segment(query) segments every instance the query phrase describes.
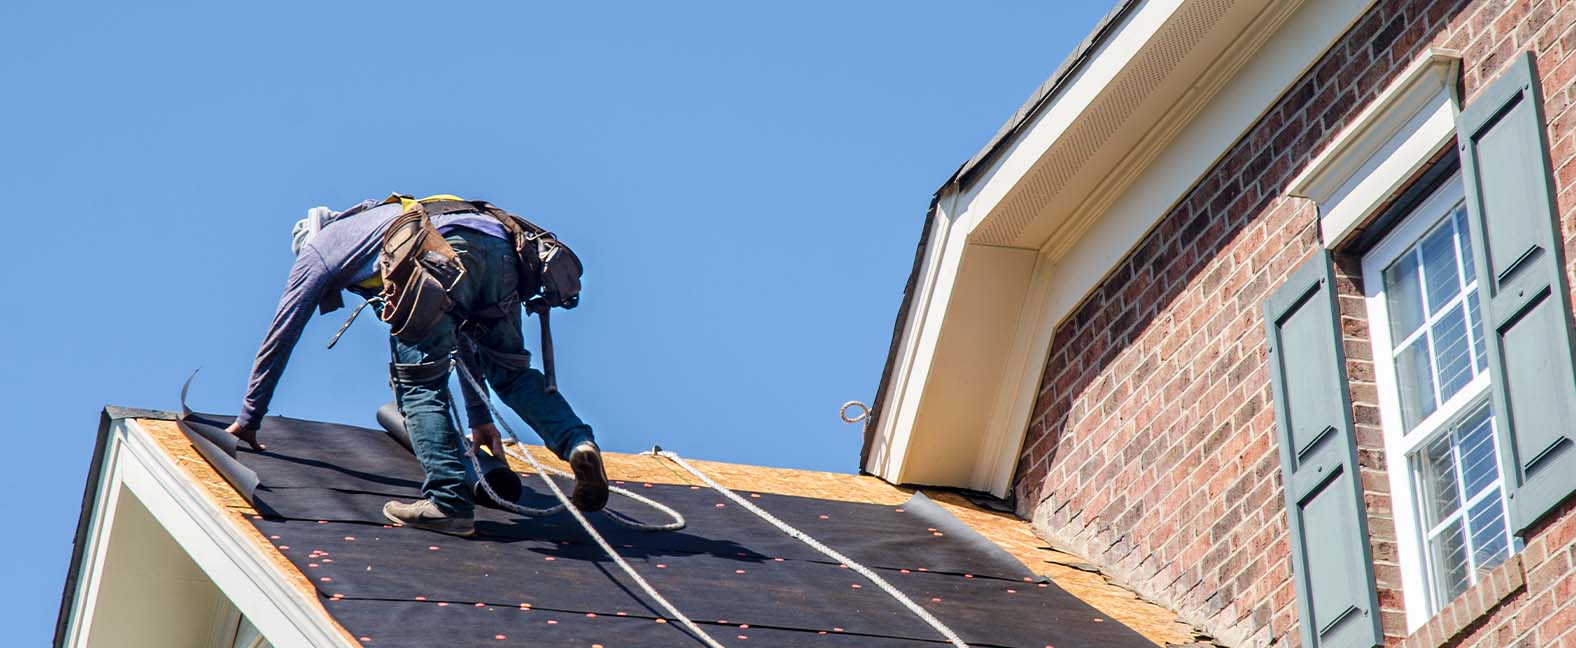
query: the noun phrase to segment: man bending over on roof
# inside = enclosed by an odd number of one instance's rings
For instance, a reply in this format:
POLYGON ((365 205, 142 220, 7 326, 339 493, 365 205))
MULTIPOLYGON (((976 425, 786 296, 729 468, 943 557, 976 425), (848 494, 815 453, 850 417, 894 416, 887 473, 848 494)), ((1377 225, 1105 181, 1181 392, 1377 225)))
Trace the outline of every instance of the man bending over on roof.
MULTIPOLYGON (((452 195, 421 199, 432 224, 456 253, 465 271, 447 292, 454 305, 419 339, 391 336, 391 382, 425 478, 422 499, 411 503, 391 501, 384 506, 385 516, 394 523, 459 536, 474 534, 474 505, 464 480, 466 458, 450 413, 449 362, 463 335, 479 345, 477 362, 467 363, 541 436, 546 446, 570 464, 577 480, 571 500, 580 510, 600 510, 607 501, 607 481, 591 428, 578 417, 560 394, 546 390, 544 374, 530 367, 522 336, 520 298, 516 293, 519 260, 509 234, 499 220, 452 195)), ((318 206, 294 226, 292 245, 296 258, 272 323, 258 351, 240 414, 228 431, 258 450, 257 432, 289 356, 314 308, 326 313, 342 306, 341 289, 365 296, 376 294, 383 280, 377 262, 386 230, 415 200, 395 196, 381 203, 367 200, 341 213, 318 206)), ((502 444, 486 405, 486 395, 474 393, 462 380, 473 443, 502 457, 502 444)))

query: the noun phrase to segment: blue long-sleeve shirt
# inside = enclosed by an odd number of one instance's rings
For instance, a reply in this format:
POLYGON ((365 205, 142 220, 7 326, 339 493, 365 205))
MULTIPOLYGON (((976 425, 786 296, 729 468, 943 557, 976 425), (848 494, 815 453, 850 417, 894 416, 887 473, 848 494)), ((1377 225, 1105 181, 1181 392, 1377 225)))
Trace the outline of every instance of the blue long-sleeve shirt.
MULTIPOLYGON (((372 277, 376 271, 375 263, 384 232, 403 209, 398 203, 376 206, 365 203, 356 207, 365 209, 326 223, 315 238, 303 246, 292 267, 274 317, 255 358, 247 390, 237 422, 246 427, 254 427, 267 412, 274 392, 292 351, 314 311, 323 300, 372 277)), ((456 213, 433 217, 433 224, 442 232, 460 226, 472 228, 500 238, 507 238, 500 224, 483 214, 456 213)), ((477 403, 468 403, 468 411, 486 410, 477 403)), ((469 390, 464 390, 468 401, 473 397, 469 390)), ((472 415, 472 424, 481 423, 472 415)))

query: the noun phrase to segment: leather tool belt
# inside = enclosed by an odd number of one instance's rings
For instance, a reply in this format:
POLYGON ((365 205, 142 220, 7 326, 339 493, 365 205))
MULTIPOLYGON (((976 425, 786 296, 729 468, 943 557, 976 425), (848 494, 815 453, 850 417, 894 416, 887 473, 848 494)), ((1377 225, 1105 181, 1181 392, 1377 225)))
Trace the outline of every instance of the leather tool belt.
POLYGON ((465 270, 455 250, 434 228, 426 211, 420 203, 412 203, 410 207, 393 221, 384 235, 378 263, 382 279, 380 319, 388 323, 394 336, 407 341, 420 339, 428 335, 453 305, 448 293, 464 275, 465 270))

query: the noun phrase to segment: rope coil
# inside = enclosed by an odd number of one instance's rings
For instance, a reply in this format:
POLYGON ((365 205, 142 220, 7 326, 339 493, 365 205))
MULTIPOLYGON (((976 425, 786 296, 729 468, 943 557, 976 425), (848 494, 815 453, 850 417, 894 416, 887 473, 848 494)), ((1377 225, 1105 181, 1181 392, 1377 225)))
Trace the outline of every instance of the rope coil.
MULTIPOLYGON (((582 512, 570 504, 569 498, 550 475, 573 477, 567 473, 544 466, 531 453, 505 448, 506 455, 526 462, 539 474, 560 504, 544 509, 537 509, 505 501, 495 493, 485 479, 479 481, 489 497, 512 512, 530 516, 552 515, 567 510, 602 550, 647 595, 709 648, 726 648, 663 596, 622 557, 589 522, 582 512)), ((650 454, 668 459, 728 499, 795 539, 864 577, 934 629, 956 648, 971 648, 957 633, 869 568, 834 550, 735 493, 691 465, 676 453, 655 447, 650 454)), ((647 525, 608 510, 609 519, 632 528, 665 531, 683 528, 685 519, 672 508, 628 490, 610 486, 610 490, 650 506, 671 516, 675 521, 665 525, 647 525)), ((452 361, 462 378, 478 393, 487 393, 462 361, 456 356, 452 361)), ((495 420, 518 446, 524 445, 489 398, 485 402, 495 420)), ((450 398, 451 415, 455 417, 455 432, 460 435, 458 415, 450 398)), ((467 453, 474 469, 480 474, 479 462, 473 454, 467 453)), ((869 416, 867 411, 855 421, 869 416)))
MULTIPOLYGON (((543 511, 568 511, 582 528, 628 577, 669 614, 710 648, 726 648, 680 611, 659 592, 624 559, 587 520, 584 514, 571 504, 568 497, 543 465, 528 452, 517 452, 506 448, 506 454, 526 462, 538 473, 559 502, 557 506, 546 509, 535 509, 505 502, 495 494, 484 478, 480 481, 489 496, 513 512, 528 515, 536 515, 543 511)), ((666 506, 623 489, 610 489, 648 504, 673 516, 679 529, 684 525, 684 520, 677 512, 666 506)), ((463 379, 478 393, 486 393, 464 362, 456 357, 454 363, 463 379)), ((493 405, 490 398, 485 401, 495 420, 516 443, 523 445, 506 420, 493 405)), ((473 454, 468 456, 478 471, 477 461, 473 454)), ((451 414, 455 406, 450 398, 451 414)), ((457 419, 455 432, 460 435, 457 419)), ((619 517, 609 516, 617 522, 619 517)))

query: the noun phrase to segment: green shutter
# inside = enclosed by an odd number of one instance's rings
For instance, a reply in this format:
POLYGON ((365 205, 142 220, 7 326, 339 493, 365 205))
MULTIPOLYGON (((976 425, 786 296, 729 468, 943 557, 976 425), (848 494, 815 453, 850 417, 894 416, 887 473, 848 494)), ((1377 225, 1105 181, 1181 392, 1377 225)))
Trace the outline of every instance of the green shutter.
POLYGON ((1264 304, 1272 385, 1303 645, 1309 648, 1369 648, 1382 644, 1377 597, 1357 463, 1354 432, 1334 288, 1333 272, 1328 253, 1323 250, 1300 268, 1264 304))
POLYGON ((1492 382, 1496 430, 1500 437, 1511 523, 1519 536, 1576 489, 1576 382, 1571 343, 1571 313, 1538 84, 1532 54, 1525 53, 1462 112, 1458 120, 1458 135, 1480 301, 1486 305, 1483 320, 1492 382))

